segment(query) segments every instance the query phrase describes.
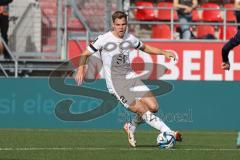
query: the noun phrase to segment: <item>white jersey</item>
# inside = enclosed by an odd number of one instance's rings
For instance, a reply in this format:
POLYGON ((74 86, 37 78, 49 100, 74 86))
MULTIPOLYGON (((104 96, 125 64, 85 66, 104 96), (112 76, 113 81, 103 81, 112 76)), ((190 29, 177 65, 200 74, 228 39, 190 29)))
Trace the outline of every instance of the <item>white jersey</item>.
POLYGON ((104 76, 106 80, 107 87, 110 93, 114 93, 114 89, 112 81, 112 76, 113 74, 117 76, 120 75, 126 75, 130 72, 132 71, 129 60, 129 54, 132 48, 137 49, 142 47, 143 43, 137 38, 131 34, 126 33, 122 39, 117 37, 110 31, 106 33, 97 37, 97 39, 87 47, 88 51, 92 53, 92 54, 98 51, 100 52, 101 58, 103 63, 104 75, 104 76))

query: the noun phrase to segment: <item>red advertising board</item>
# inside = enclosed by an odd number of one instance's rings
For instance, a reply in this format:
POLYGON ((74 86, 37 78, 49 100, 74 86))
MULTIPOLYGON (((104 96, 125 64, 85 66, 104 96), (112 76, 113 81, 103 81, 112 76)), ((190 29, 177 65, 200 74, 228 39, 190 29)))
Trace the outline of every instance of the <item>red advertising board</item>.
MULTIPOLYGON (((240 80, 240 55, 239 53, 240 47, 236 47, 229 55, 229 59, 231 64, 231 69, 228 71, 223 71, 221 68, 221 51, 223 43, 196 42, 147 42, 146 44, 167 50, 173 51, 177 55, 178 59, 177 61, 170 61, 164 58, 166 57, 160 55, 158 56, 147 54, 140 51, 133 50, 130 55, 130 60, 134 63, 143 63, 140 69, 144 69, 144 63, 151 63, 153 64, 150 71, 151 73, 149 78, 152 79, 177 80, 200 80, 215 81, 228 80, 226 81, 240 80), (161 64, 167 67, 168 69, 164 76, 158 75, 160 71, 158 69, 155 64, 161 64)), ((76 50, 77 47, 74 48, 72 45, 69 45, 69 59, 80 55, 81 49, 76 50)), ((141 74, 139 71, 137 74, 141 74)))

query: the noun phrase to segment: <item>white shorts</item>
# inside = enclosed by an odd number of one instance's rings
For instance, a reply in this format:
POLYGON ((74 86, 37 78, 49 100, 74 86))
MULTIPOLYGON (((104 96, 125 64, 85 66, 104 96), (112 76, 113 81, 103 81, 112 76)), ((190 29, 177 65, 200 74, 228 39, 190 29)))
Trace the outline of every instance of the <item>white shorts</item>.
MULTIPOLYGON (((137 100, 138 100, 144 97, 150 90, 141 80, 137 79, 132 79, 134 80, 125 80, 123 84, 119 84, 119 83, 114 86, 114 93, 113 93, 117 98, 123 105, 126 108, 128 108, 131 104, 137 100)), ((113 83, 114 85, 114 82, 113 83)))

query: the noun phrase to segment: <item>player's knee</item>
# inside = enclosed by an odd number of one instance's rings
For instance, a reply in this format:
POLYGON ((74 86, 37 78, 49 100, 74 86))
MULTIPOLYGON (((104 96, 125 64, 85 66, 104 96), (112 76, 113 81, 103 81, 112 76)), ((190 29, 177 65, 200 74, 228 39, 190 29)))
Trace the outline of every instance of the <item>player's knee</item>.
POLYGON ((138 115, 142 115, 149 110, 147 106, 142 103, 134 103, 130 105, 128 109, 135 113, 140 114, 138 115))
POLYGON ((149 110, 153 113, 154 113, 158 112, 159 106, 157 103, 153 103, 149 104, 149 110))
POLYGON ((136 108, 136 113, 139 113, 137 114, 142 115, 148 111, 149 111, 148 107, 143 103, 138 103, 137 107, 136 108))
POLYGON ((140 115, 142 115, 148 111, 148 108, 145 106, 141 106, 143 107, 139 107, 137 113, 140 115))

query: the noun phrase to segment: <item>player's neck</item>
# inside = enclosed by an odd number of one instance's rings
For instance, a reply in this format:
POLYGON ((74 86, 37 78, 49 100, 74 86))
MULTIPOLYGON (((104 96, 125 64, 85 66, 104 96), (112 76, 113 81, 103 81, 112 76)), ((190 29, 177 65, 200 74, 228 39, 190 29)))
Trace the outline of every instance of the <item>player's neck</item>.
POLYGON ((120 37, 115 31, 111 31, 111 32, 115 37, 119 39, 123 39, 124 36, 120 37))

